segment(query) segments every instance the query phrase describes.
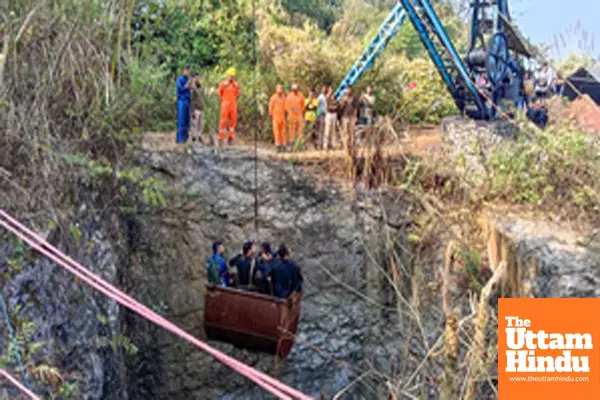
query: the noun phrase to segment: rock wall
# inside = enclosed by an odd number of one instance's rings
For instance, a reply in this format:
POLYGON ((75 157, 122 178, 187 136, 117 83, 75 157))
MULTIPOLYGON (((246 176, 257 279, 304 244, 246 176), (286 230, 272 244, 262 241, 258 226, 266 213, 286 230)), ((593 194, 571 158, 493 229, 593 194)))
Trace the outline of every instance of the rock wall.
MULTIPOLYGON (((318 396, 322 391, 332 396, 360 374, 357 370, 373 368, 388 372, 401 343, 400 322, 390 298, 382 268, 387 258, 386 248, 403 243, 404 232, 409 222, 402 199, 383 192, 362 193, 310 174, 292 165, 260 160, 257 167, 260 241, 268 240, 274 245, 285 241, 302 268, 305 280, 301 319, 298 340, 287 360, 278 362, 278 376, 287 383, 309 394, 318 396)), ((150 232, 160 230, 163 237, 171 236, 175 243, 168 249, 159 238, 153 246, 154 260, 143 266, 144 272, 134 290, 147 299, 165 299, 165 315, 197 335, 202 336, 204 261, 209 254, 212 240, 224 240, 227 255, 232 256, 239 251, 243 242, 254 238, 254 163, 251 153, 228 148, 218 156, 210 149, 201 148, 192 154, 154 153, 140 155, 141 161, 173 184, 173 191, 184 195, 185 201, 171 203, 173 208, 186 208, 185 217, 180 222, 164 221, 160 228, 140 221, 138 227, 140 237, 148 237, 150 232)), ((261 389, 163 331, 149 328, 146 323, 132 319, 129 333, 144 351, 130 369, 136 370, 143 366, 145 372, 131 377, 130 398, 178 399, 188 398, 199 399, 268 398, 261 389), (145 357, 152 353, 152 361, 145 357)), ((234 356, 273 374, 275 366, 273 356, 246 352, 227 344, 211 343, 234 356)), ((359 384, 345 398, 373 398, 373 392, 362 395, 359 384)), ((379 379, 373 386, 376 393, 383 388, 379 379)))
POLYGON ((582 243, 582 236, 564 227, 540 221, 527 220, 510 214, 494 215, 485 222, 489 234, 488 243, 491 258, 496 266, 502 261, 506 263, 508 268, 508 275, 503 285, 506 295, 518 297, 600 297, 600 252, 582 243))
MULTIPOLYGON (((315 167, 312 171, 287 163, 259 160, 256 168, 251 152, 228 148, 217 154, 213 149, 197 148, 190 152, 137 153, 134 160, 168 183, 172 192, 166 212, 148 208, 122 214, 119 221, 105 221, 100 214, 82 208, 78 214, 80 237, 48 232, 50 239, 82 263, 198 337, 203 337, 203 288, 206 280, 204 264, 213 240, 224 240, 228 257, 236 254, 246 240, 270 241, 274 246, 285 241, 303 270, 306 283, 298 339, 288 359, 275 362, 273 356, 245 351, 224 343, 210 343, 238 359, 252 365, 315 397, 343 392, 338 399, 361 399, 386 398, 388 376, 412 376, 423 398, 438 398, 440 361, 432 358, 419 374, 412 374, 445 327, 439 292, 439 275, 448 238, 444 236, 415 262, 411 246, 406 240, 413 218, 408 200, 391 190, 362 191, 333 181, 315 167), (258 191, 259 235, 254 231, 255 172, 258 191), (120 226, 124 240, 109 237, 106 226, 120 226), (403 299, 390 290, 390 280, 398 283, 403 299), (414 312, 421 314, 415 325, 414 312)), ((27 263, 1 287, 16 318, 34 321, 35 341, 47 342, 44 352, 60 368, 82 377, 78 399, 270 399, 262 390, 183 341, 96 294, 47 260, 26 257, 27 263), (121 336, 130 338, 139 351, 131 356, 110 343, 121 336)), ((503 260, 509 265, 509 277, 504 284, 505 295, 541 297, 596 297, 600 294, 599 257, 578 244, 577 236, 540 223, 506 215, 496 215, 486 222, 489 234, 490 254, 494 265, 503 260)), ((0 273, 14 270, 10 260, 15 243, 7 240, 0 248, 0 273)), ((0 337, 0 348, 7 349, 6 337, 0 337)))
POLYGON ((466 179, 470 179, 474 185, 479 184, 485 175, 484 162, 488 156, 490 150, 493 146, 506 140, 514 140, 516 137, 516 127, 509 122, 505 121, 476 121, 459 117, 446 117, 442 122, 442 127, 441 132, 443 153, 456 163, 457 168, 463 169, 463 175, 466 179))
MULTIPOLYGON (((35 358, 27 357, 29 370, 40 364, 56 366, 70 383, 77 382, 77 389, 70 398, 93 400, 128 399, 123 370, 124 366, 123 359, 119 346, 112 347, 113 339, 120 333, 121 311, 116 303, 97 293, 51 261, 44 258, 38 258, 35 252, 26 250, 23 260, 14 261, 15 240, 7 234, 0 246, 0 274, 11 279, 1 281, 2 292, 7 300, 11 320, 18 332, 23 332, 23 323, 28 323, 30 332, 21 350, 23 355, 27 353, 27 349, 41 344, 41 350, 36 351, 35 358)), ((55 230, 37 229, 46 233, 50 242, 55 244, 96 273, 113 283, 117 281, 117 258, 114 246, 102 229, 102 224, 98 215, 92 215, 82 206, 78 222, 72 221, 79 233, 75 235, 59 234, 55 230)), ((0 336, 0 347, 5 355, 13 352, 9 349, 8 334, 2 323, 4 334, 0 336)), ((32 390, 40 396, 50 399, 50 394, 44 386, 34 385, 32 390)), ((10 387, 7 391, 8 398, 16 398, 19 394, 10 387)), ((38 377, 33 382, 39 381, 38 377)))

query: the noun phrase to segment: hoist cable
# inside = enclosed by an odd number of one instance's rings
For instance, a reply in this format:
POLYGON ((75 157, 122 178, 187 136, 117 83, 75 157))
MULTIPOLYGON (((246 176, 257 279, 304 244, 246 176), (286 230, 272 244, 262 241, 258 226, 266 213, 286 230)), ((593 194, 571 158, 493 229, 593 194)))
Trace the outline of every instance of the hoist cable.
MULTIPOLYGON (((255 241, 258 242, 259 237, 258 192, 258 139, 257 118, 253 118, 254 152, 254 219, 255 241)), ((256 0, 252 0, 253 30, 252 38, 253 50, 253 100, 254 112, 258 114, 257 89, 257 46, 256 41, 257 31, 256 0)))

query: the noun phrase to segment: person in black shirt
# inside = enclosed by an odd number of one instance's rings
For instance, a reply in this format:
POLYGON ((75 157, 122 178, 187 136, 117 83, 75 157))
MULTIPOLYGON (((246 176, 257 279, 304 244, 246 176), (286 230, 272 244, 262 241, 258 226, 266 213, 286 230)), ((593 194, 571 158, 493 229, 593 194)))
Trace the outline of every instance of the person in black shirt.
POLYGON ((269 243, 266 242, 262 244, 262 248, 260 253, 256 260, 255 266, 252 275, 252 279, 254 290, 258 291, 259 293, 271 295, 272 293, 271 278, 272 269, 275 263, 274 256, 269 243))
POLYGON ((274 295, 281 298, 287 298, 294 292, 300 292, 302 289, 303 278, 299 266, 292 260, 291 260, 289 251, 285 244, 282 244, 279 249, 278 254, 280 258, 274 266, 271 275, 271 279, 274 295))
POLYGON ((253 242, 247 242, 243 244, 242 253, 235 256, 229 263, 230 267, 236 267, 238 274, 238 281, 239 285, 245 287, 250 284, 250 271, 252 266, 254 253, 253 242))

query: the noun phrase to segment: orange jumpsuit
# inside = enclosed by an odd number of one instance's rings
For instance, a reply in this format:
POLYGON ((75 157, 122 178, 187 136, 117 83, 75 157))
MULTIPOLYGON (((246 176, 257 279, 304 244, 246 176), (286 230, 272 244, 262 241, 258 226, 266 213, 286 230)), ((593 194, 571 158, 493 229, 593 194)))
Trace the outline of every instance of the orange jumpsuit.
POLYGON ((229 124, 229 131, 228 138, 233 139, 237 122, 237 100, 239 96, 239 87, 237 83, 238 82, 226 80, 220 83, 218 93, 221 104, 221 111, 219 129, 219 140, 223 140, 228 126, 229 124))
POLYGON ((285 121, 286 103, 286 98, 284 94, 280 95, 276 93, 270 98, 269 111, 272 118, 273 126, 273 132, 276 146, 286 145, 286 125, 285 121))
POLYGON ((289 141, 293 143, 298 136, 298 138, 302 137, 303 127, 303 121, 304 123, 303 115, 305 108, 305 99, 303 94, 299 92, 296 93, 292 92, 287 96, 286 103, 286 109, 288 113, 289 133, 289 141))

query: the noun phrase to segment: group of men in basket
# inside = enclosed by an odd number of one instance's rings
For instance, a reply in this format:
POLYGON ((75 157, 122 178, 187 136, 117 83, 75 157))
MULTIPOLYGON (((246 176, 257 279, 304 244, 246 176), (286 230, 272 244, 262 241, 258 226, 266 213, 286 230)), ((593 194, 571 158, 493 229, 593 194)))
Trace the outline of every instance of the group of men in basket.
POLYGON ((244 243, 241 253, 232 258, 227 265, 224 254, 225 250, 223 244, 218 241, 213 243, 212 254, 207 261, 207 268, 209 284, 218 285, 225 287, 234 287, 286 299, 295 292, 301 292, 303 280, 300 268, 290 257, 290 252, 285 244, 281 244, 277 252, 272 251, 270 244, 266 242, 262 244, 258 255, 255 254, 254 245, 251 241, 244 243))

